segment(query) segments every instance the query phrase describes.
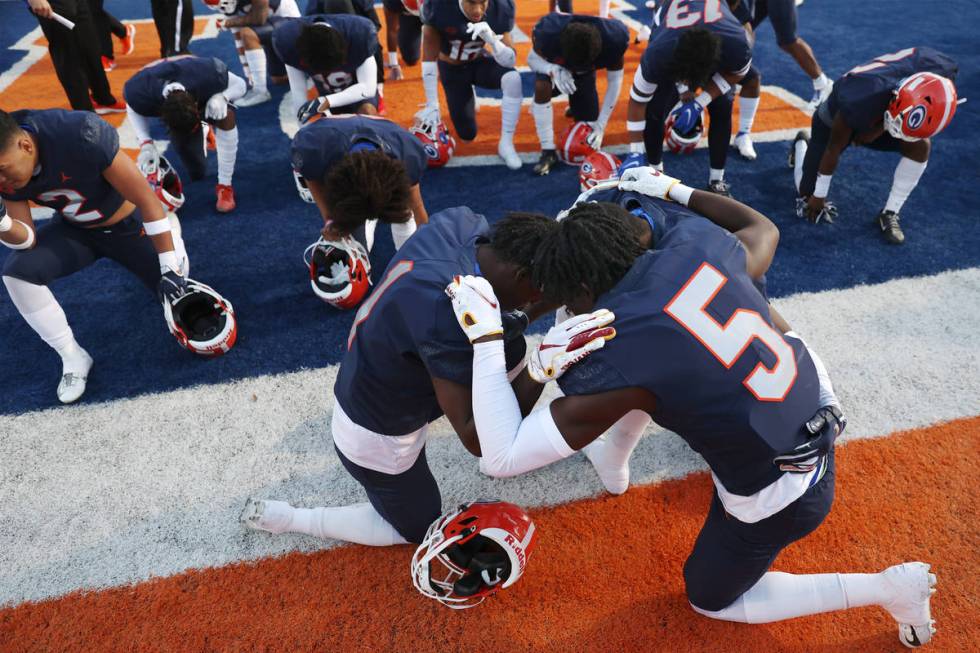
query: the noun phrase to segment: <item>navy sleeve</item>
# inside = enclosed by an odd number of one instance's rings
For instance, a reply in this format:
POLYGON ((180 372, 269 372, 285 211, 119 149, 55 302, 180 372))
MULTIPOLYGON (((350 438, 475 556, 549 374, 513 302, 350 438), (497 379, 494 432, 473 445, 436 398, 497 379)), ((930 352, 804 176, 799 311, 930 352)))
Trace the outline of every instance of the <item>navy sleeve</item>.
POLYGON ((93 113, 84 112, 81 118, 79 128, 79 140, 80 146, 75 155, 77 160, 82 161, 88 166, 94 166, 101 172, 109 167, 119 150, 119 140, 118 133, 114 127, 93 113))
POLYGON ((535 50, 551 63, 558 63, 562 58, 562 53, 560 47, 560 33, 569 18, 563 14, 551 13, 539 19, 532 32, 532 41, 535 50))
POLYGON ((468 387, 472 382, 472 372, 473 350, 471 345, 456 320, 451 303, 448 296, 440 299, 436 306, 432 307, 433 315, 430 327, 417 344, 418 353, 431 377, 442 378, 468 387))
POLYGON ((321 181, 334 160, 328 153, 333 152, 341 152, 342 148, 339 144, 331 143, 334 132, 322 121, 318 121, 299 130, 293 140, 291 151, 291 161, 294 169, 308 179, 321 181))
POLYGON ((598 24, 602 39, 602 49, 599 57, 595 63, 596 67, 608 69, 618 66, 622 66, 624 57, 630 43, 630 36, 628 27, 617 19, 600 19, 598 24))
POLYGON ((747 1, 745 0, 737 0, 734 5, 729 4, 732 13, 738 22, 743 25, 752 22, 752 11, 747 1))
POLYGON ((668 72, 667 65, 671 52, 660 52, 661 48, 656 48, 652 42, 644 52, 640 61, 640 70, 644 79, 659 86, 671 82, 668 72))
POLYGON ((745 73, 752 60, 752 49, 744 30, 740 28, 736 35, 722 35, 721 57, 719 63, 719 70, 724 73, 745 73))
POLYGON ((498 35, 506 34, 512 31, 515 23, 516 11, 513 0, 491 0, 493 3, 498 3, 497 24, 491 26, 498 35))
POLYGON ((364 61, 374 56, 380 48, 375 27, 371 22, 358 16, 353 18, 347 25, 345 37, 348 43, 348 63, 356 68, 364 61))
POLYGON ((150 68, 145 68, 139 71, 125 83, 123 93, 126 103, 135 111, 144 116, 157 116, 163 99, 156 89, 160 86, 156 81, 156 68, 169 66, 166 62, 150 68))

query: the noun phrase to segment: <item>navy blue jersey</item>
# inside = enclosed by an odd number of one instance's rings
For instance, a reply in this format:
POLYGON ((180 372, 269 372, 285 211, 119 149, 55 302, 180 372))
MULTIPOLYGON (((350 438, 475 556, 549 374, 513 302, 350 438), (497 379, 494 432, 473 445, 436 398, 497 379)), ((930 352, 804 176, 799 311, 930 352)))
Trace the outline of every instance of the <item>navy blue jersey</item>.
MULTIPOLYGON (((441 37, 441 52, 453 60, 462 62, 470 61, 487 54, 485 41, 478 38, 474 39, 466 31, 469 21, 460 8, 458 0, 426 0, 422 5, 421 22, 438 30, 441 37)), ((515 8, 513 0, 489 0, 483 21, 488 23, 492 30, 500 37, 513 31, 515 20, 515 8)))
MULTIPOLYGON (((252 2, 249 0, 237 0, 235 9, 233 13, 237 15, 246 15, 250 13, 252 8, 252 2)), ((268 5, 270 14, 272 14, 279 9, 282 0, 269 0, 268 5)))
POLYGON ((623 65, 623 57, 630 43, 629 29, 620 21, 615 19, 602 18, 595 16, 549 13, 538 21, 532 32, 532 39, 535 50, 549 62, 567 67, 561 49, 560 34, 569 23, 584 23, 592 25, 598 29, 602 43, 600 53, 592 65, 582 69, 574 69, 573 72, 583 72, 599 69, 621 69, 623 65))
POLYGON ((366 141, 374 144, 389 157, 401 161, 404 166, 411 184, 418 184, 427 165, 427 156, 421 142, 402 127, 386 119, 368 116, 351 115, 343 117, 326 117, 305 126, 297 132, 292 143, 292 163, 294 168, 307 179, 322 180, 330 169, 348 154, 353 144, 366 141))
POLYGON ((382 26, 375 9, 373 0, 350 0, 350 11, 345 11, 336 0, 310 0, 306 6, 303 15, 349 13, 363 17, 371 21, 375 26, 378 31, 382 26))
POLYGON ((226 64, 217 58, 182 55, 153 62, 145 66, 126 82, 124 89, 124 97, 127 104, 138 113, 144 116, 159 116, 161 107, 164 101, 163 90, 166 85, 174 82, 182 84, 187 92, 197 100, 199 108, 202 112, 207 102, 213 95, 225 91, 228 86, 228 70, 226 64))
POLYGON ((884 113, 901 83, 906 78, 918 72, 931 72, 955 80, 958 70, 958 64, 946 55, 931 48, 924 47, 908 49, 879 57, 865 65, 857 66, 836 81, 827 106, 832 117, 840 112, 847 126, 857 132, 871 131, 882 123, 884 113))
POLYGON ((802 425, 819 409, 819 380, 806 348, 798 339, 785 337, 773 327, 767 303, 746 272, 745 251, 735 236, 705 219, 690 215, 668 230, 655 249, 641 255, 621 281, 597 301, 596 308, 608 308, 616 314, 616 337, 559 378, 562 389, 568 395, 593 394, 625 387, 642 387, 656 396, 657 408, 652 417, 658 424, 677 433, 702 456, 730 493, 750 496, 778 479, 781 473, 771 462, 776 454, 789 451, 805 441, 802 425))
POLYGON ((660 8, 660 22, 653 29, 648 46, 641 58, 640 67, 643 76, 649 83, 662 84, 688 81, 671 79, 670 66, 677 43, 684 32, 691 29, 704 28, 721 38, 721 52, 716 72, 726 74, 744 74, 750 69, 752 49, 743 27, 732 14, 726 3, 715 0, 673 0, 660 8))
POLYGON ((104 171, 110 166, 119 149, 118 133, 112 126, 91 112, 52 109, 39 111, 27 110, 13 112, 11 116, 22 128, 33 136, 37 145, 38 163, 36 173, 25 187, 14 191, 0 193, 3 198, 16 201, 32 201, 60 212, 69 223, 91 226, 100 224, 112 217, 124 202, 124 198, 103 176, 104 171))
MULTIPOLYGON (((342 362, 334 390, 336 399, 346 414, 358 425, 377 433, 388 435, 403 435, 413 432, 442 415, 431 380, 435 376, 469 387, 472 381, 472 347, 457 323, 451 303, 444 291, 455 275, 475 274, 476 246, 489 232, 485 218, 462 206, 438 212, 406 242, 391 261, 382 280, 358 309, 348 341, 348 350, 342 362)), ((523 358, 526 346, 523 335, 505 332, 508 369, 516 366, 523 358)))
POLYGON ((383 8, 389 11, 401 15, 413 15, 406 8, 402 0, 383 0, 383 8))
POLYGON ((321 95, 342 91, 356 83, 356 69, 380 50, 375 27, 369 20, 359 16, 339 14, 319 14, 300 18, 286 18, 275 24, 272 40, 275 52, 286 65, 301 70, 312 77, 321 95), (317 23, 325 24, 340 31, 347 44, 347 56, 345 62, 334 71, 313 71, 300 57, 296 47, 296 43, 303 26, 317 23))
POLYGON ((731 10, 733 15, 741 24, 752 23, 753 21, 754 0, 727 0, 727 4, 731 10))

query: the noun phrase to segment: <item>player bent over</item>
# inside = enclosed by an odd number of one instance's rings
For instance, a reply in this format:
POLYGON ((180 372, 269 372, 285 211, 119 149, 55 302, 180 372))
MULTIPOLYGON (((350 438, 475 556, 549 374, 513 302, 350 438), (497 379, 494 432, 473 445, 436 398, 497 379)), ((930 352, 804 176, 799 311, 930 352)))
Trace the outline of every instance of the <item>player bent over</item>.
POLYGON ((61 403, 73 403, 84 394, 93 359, 76 341, 63 310, 47 286, 54 280, 71 275, 104 257, 114 260, 139 278, 150 290, 167 299, 179 295, 186 284, 187 258, 179 235, 171 233, 171 223, 156 195, 128 156, 120 148, 115 128, 89 112, 54 110, 0 112, 0 243, 15 250, 3 263, 3 280, 11 299, 26 322, 62 358, 63 372, 56 392, 61 403), (54 218, 39 227, 34 226, 28 201, 55 209, 54 218))

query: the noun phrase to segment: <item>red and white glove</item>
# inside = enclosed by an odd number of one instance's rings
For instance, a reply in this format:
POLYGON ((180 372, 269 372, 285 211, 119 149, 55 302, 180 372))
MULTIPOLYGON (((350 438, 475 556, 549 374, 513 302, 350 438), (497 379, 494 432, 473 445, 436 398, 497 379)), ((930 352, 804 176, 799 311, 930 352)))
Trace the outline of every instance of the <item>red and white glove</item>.
POLYGON ((446 287, 445 292, 450 297, 456 318, 464 333, 471 343, 485 336, 503 334, 502 318, 498 302, 491 285, 485 278, 469 275, 454 277, 453 281, 446 287))
POLYGON ((531 353, 528 363, 528 372, 532 379, 542 384, 555 380, 574 364, 605 345, 606 341, 615 337, 616 333, 615 328, 609 326, 615 319, 614 314, 605 308, 594 312, 575 316, 551 328, 542 341, 531 353))

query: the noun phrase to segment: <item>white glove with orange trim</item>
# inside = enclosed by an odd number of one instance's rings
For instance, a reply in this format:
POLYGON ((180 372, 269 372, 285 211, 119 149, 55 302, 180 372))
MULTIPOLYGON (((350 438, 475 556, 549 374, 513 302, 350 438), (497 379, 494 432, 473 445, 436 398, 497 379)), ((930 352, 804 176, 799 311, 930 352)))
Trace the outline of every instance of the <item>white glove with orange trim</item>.
POLYGON ((485 278, 470 275, 454 277, 453 281, 444 290, 451 300, 456 318, 464 333, 471 343, 485 336, 503 334, 502 319, 498 301, 491 285, 485 278))
POLYGON ((623 172, 619 184, 619 189, 625 191, 634 191, 650 197, 655 197, 670 200, 669 194, 672 187, 682 183, 678 179, 665 174, 652 167, 645 166, 632 168, 623 172))
POLYGON ((534 381, 543 384, 557 379, 574 364, 605 345, 606 341, 616 337, 615 328, 609 326, 615 319, 615 314, 605 308, 594 312, 575 316, 557 324, 548 331, 543 340, 531 353, 528 362, 528 373, 534 381))

